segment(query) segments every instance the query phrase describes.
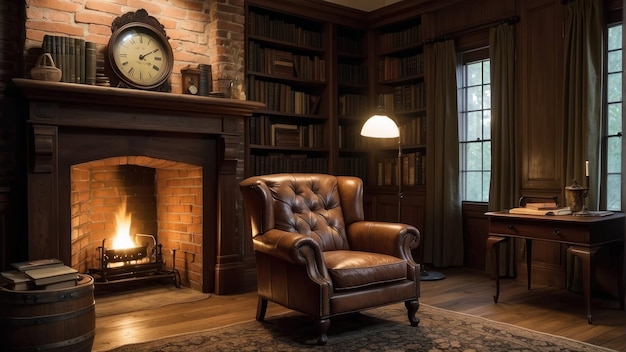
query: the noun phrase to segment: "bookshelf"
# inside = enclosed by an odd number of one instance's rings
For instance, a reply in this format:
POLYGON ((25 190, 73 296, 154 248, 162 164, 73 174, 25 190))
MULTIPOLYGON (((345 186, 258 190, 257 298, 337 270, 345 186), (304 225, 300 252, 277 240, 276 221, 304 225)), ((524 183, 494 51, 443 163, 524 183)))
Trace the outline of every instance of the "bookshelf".
POLYGON ((247 0, 245 4, 246 18, 246 74, 248 98, 266 103, 266 109, 257 111, 246 123, 246 176, 282 172, 320 172, 338 175, 354 175, 364 179, 364 210, 366 219, 395 222, 398 218, 398 186, 395 180, 398 149, 397 139, 385 140, 362 137, 359 130, 381 99, 397 118, 401 129, 402 147, 402 199, 401 220, 423 230, 425 222, 426 168, 427 144, 423 43, 419 13, 414 9, 399 17, 382 12, 370 21, 366 21, 372 14, 350 11, 345 8, 316 0, 294 0, 286 4, 268 0, 247 0), (325 62, 323 77, 304 77, 295 70, 297 57, 307 57, 315 62, 325 62), (283 98, 299 91, 309 96, 303 102, 309 104, 309 110, 298 110, 283 98), (293 40, 300 37, 308 38, 309 43, 293 40))
POLYGON ((425 176, 426 140, 426 97, 424 77, 424 61, 422 32, 419 18, 407 21, 392 24, 376 29, 376 64, 377 90, 379 102, 395 115, 400 129, 402 145, 402 156, 400 168, 397 167, 398 139, 371 141, 377 145, 371 155, 370 186, 398 186, 396 173, 400 172, 403 189, 423 188, 426 182, 425 176))
POLYGON ((365 183, 369 183, 367 141, 360 136, 360 129, 370 111, 369 86, 369 73, 370 69, 368 57, 367 32, 361 29, 347 27, 338 24, 335 28, 337 53, 337 92, 338 100, 336 113, 338 118, 338 147, 339 153, 337 175, 359 175, 365 183))
POLYGON ((281 172, 299 172, 328 173, 340 175, 356 175, 366 180, 369 174, 367 166, 369 159, 358 132, 369 107, 369 70, 367 45, 367 30, 353 26, 362 14, 336 8, 313 1, 298 0, 290 4, 277 4, 271 1, 259 0, 246 1, 246 83, 248 99, 265 103, 266 109, 256 111, 246 124, 246 175, 256 175, 281 172))
POLYGON ((323 22, 287 14, 259 5, 248 3, 246 7, 246 63, 247 93, 248 99, 264 103, 266 108, 255 113, 247 123, 247 145, 249 153, 246 170, 248 175, 255 175, 282 172, 313 172, 326 173, 330 171, 329 164, 330 143, 328 133, 331 121, 326 111, 328 107, 328 54, 327 25, 323 22))

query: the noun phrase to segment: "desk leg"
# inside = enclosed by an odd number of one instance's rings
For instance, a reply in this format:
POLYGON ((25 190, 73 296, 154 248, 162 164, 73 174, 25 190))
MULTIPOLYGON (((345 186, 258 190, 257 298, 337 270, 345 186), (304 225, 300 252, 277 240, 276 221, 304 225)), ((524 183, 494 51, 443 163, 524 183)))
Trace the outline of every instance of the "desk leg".
POLYGON ((625 288, 626 279, 625 281, 626 271, 624 267, 626 265, 625 261, 626 257, 626 247, 622 248, 624 249, 617 251, 619 252, 618 257, 618 286, 618 294, 617 294, 619 301, 621 311, 625 309, 625 292, 626 286, 625 288))
POLYGON ((532 249, 532 243, 533 243, 532 239, 526 239, 525 241, 526 245, 526 249, 525 250, 526 254, 527 274, 527 289, 530 290, 531 288, 531 275, 532 249))
POLYGON ((589 324, 592 324, 591 301, 592 300, 591 293, 591 277, 594 271, 594 257, 599 247, 592 247, 592 248, 576 246, 568 246, 568 252, 580 259, 582 263, 583 289, 586 302, 587 314, 589 324))
POLYGON ((486 245, 486 249, 490 256, 492 268, 492 275, 495 281, 496 291, 493 297, 495 303, 497 303, 499 298, 500 285, 499 278, 500 280, 499 267, 499 255, 500 243, 506 240, 507 238, 499 236, 490 235, 487 240, 486 245))

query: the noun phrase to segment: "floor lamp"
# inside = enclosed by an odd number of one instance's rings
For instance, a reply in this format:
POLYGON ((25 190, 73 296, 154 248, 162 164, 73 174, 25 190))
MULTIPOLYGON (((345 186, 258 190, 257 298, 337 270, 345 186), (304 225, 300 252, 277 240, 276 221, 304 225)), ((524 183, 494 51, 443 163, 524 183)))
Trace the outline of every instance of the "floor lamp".
MULTIPOLYGON (((398 147, 397 164, 396 181, 398 185, 398 223, 402 222, 401 219, 402 200, 404 197, 402 190, 401 168, 402 162, 402 144, 399 127, 395 116, 387 111, 382 104, 377 107, 375 112, 363 125, 360 134, 365 137, 378 138, 398 138, 398 147)), ((420 281, 430 281, 439 280, 445 278, 445 274, 438 272, 427 272, 422 262, 420 276, 420 281)))

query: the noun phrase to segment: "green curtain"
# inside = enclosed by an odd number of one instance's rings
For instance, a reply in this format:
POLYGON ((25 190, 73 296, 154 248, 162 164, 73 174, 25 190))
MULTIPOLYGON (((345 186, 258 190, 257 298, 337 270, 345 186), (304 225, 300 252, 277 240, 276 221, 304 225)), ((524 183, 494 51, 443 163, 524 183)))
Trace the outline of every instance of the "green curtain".
MULTIPOLYGON (((519 159, 515 153, 515 93, 514 89, 515 83, 514 75, 515 70, 514 28, 511 24, 502 24, 489 30, 489 48, 491 67, 491 167, 491 178, 488 211, 498 211, 516 206, 519 187, 519 183, 516 179, 518 168, 516 164, 519 159)), ((506 261, 501 261, 500 273, 505 273, 509 276, 515 276, 515 247, 512 243, 508 246, 500 246, 500 258, 506 258, 506 261)), ((491 259, 487 256, 486 268, 492 267, 487 262, 491 259)))
MULTIPOLYGON (((602 77, 604 37, 603 8, 603 0, 576 0, 566 5, 564 31, 564 78, 563 99, 564 145, 566 186, 574 180, 585 180, 585 162, 589 160, 589 186, 586 181, 578 182, 590 188, 587 204, 590 209, 598 209, 599 199, 599 184, 600 142, 602 107, 602 77)), ((567 283, 569 290, 580 291, 580 281, 581 271, 579 263, 575 257, 567 255, 567 283)))
POLYGON ((424 239, 424 260, 436 267, 459 266, 463 265, 463 242, 461 208, 459 181, 459 152, 456 62, 456 52, 453 40, 426 45, 425 58, 427 93, 427 141, 428 145, 427 168, 428 172, 426 177, 428 188, 426 195, 426 221, 424 239))
POLYGON ((489 46, 491 69, 491 146, 492 150, 491 167, 491 179, 488 210, 493 211, 498 211, 516 206, 518 190, 516 183, 516 163, 518 159, 515 154, 514 107, 514 88, 515 58, 513 25, 503 24, 490 29, 489 46))
POLYGON ((565 160, 565 182, 564 187, 570 184, 575 179, 580 183, 590 188, 587 204, 590 209, 598 209, 599 191, 600 136, 601 130, 602 103, 603 41, 604 36, 603 11, 603 0, 577 0, 567 4, 565 17, 564 64, 563 108, 565 160), (589 160, 589 186, 586 182, 585 171, 585 163, 589 160))

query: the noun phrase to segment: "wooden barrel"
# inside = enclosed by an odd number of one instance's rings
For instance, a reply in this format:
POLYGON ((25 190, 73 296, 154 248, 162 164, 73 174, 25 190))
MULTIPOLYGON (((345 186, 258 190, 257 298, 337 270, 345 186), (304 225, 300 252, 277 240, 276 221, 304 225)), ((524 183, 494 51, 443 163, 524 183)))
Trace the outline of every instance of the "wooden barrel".
POLYGON ((95 316, 94 279, 87 275, 79 275, 79 280, 76 286, 61 289, 41 290, 15 291, 0 287, 0 351, 70 351, 74 352, 91 351, 95 334, 95 316))

